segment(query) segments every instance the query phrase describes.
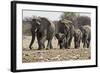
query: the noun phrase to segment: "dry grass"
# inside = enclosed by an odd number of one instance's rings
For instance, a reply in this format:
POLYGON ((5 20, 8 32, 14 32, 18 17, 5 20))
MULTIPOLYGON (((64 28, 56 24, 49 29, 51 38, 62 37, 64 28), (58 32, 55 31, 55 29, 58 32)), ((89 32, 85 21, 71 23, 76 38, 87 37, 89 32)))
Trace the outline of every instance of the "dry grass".
MULTIPOLYGON (((23 39, 23 46, 22 57, 22 61, 23 63, 36 62, 46 62, 57 61, 72 60, 84 60, 92 58, 91 57, 91 51, 90 53, 91 49, 89 48, 82 48, 82 44, 81 43, 81 48, 77 49, 73 48, 74 47, 73 43, 74 44, 72 41, 71 48, 72 49, 59 49, 59 46, 57 45, 57 41, 54 37, 52 43, 54 48, 49 50, 44 49, 42 50, 37 50, 38 46, 36 38, 35 41, 33 45, 33 49, 31 50, 27 47, 29 47, 29 44, 31 40, 31 36, 24 36, 23 39)), ((47 40, 45 44, 46 46, 47 42, 47 40)))

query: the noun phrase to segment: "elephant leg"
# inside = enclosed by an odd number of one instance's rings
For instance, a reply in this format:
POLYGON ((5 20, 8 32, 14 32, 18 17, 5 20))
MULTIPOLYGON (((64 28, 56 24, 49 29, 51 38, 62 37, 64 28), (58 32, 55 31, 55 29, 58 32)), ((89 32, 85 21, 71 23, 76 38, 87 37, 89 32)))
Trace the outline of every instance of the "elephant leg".
POLYGON ((83 48, 85 48, 85 42, 83 42, 83 48))
POLYGON ((85 39, 83 46, 83 48, 86 48, 87 47, 87 43, 85 39))
POLYGON ((80 46, 80 41, 78 41, 77 46, 78 49, 80 46))
POLYGON ((44 37, 42 43, 42 47, 45 48, 45 45, 46 37, 44 37))
POLYGON ((65 42, 64 42, 62 43, 61 44, 61 48, 59 49, 64 49, 65 47, 65 42))
POLYGON ((39 40, 38 41, 38 50, 41 50, 42 46, 39 40))
POLYGON ((75 41, 75 47, 77 50, 78 46, 78 41, 75 41))
POLYGON ((44 42, 46 38, 45 39, 45 35, 44 38, 42 33, 38 31, 37 34, 38 46, 39 44, 38 50, 40 50, 44 48, 45 48, 44 42))
POLYGON ((63 48, 61 44, 60 45, 60 49, 62 49, 63 48))
POLYGON ((32 44, 34 43, 35 37, 35 32, 30 31, 32 32, 32 38, 31 42, 29 46, 30 49, 32 49, 32 44))
POLYGON ((75 48, 79 48, 80 46, 80 40, 75 40, 74 38, 74 40, 75 46, 74 44, 75 48))
POLYGON ((39 41, 39 45, 38 50, 40 50, 46 47, 44 46, 43 42, 39 41))
POLYGON ((68 48, 72 47, 71 46, 72 37, 70 37, 68 44, 68 48))
POLYGON ((65 45, 65 49, 66 47, 68 50, 69 45, 68 47, 68 41, 66 41, 65 45))
POLYGON ((58 44, 60 47, 61 50, 63 47, 63 45, 66 45, 62 43, 64 42, 61 42, 59 39, 58 44))
POLYGON ((90 40, 87 40, 87 48, 89 48, 90 44, 90 40))
POLYGON ((51 38, 49 41, 48 39, 47 49, 52 49, 53 47, 51 42, 51 38))
POLYGON ((80 49, 80 39, 79 42, 78 46, 79 45, 78 49, 79 47, 80 49))
POLYGON ((76 48, 76 41, 74 36, 74 48, 76 48))
POLYGON ((39 49, 44 49, 45 47, 45 45, 46 37, 44 37, 39 40, 40 45, 39 49))
POLYGON ((85 48, 85 40, 83 43, 83 48, 85 48))
POLYGON ((69 40, 68 38, 65 44, 65 48, 69 49, 70 48, 69 44, 69 40))
POLYGON ((50 49, 50 41, 48 39, 47 49, 50 49))
POLYGON ((53 48, 52 43, 50 40, 50 48, 52 49, 53 48))
POLYGON ((33 48, 31 47, 34 41, 34 40, 33 36, 30 44, 29 47, 31 49, 33 48))
POLYGON ((75 48, 77 48, 77 44, 75 40, 75 48))
POLYGON ((71 40, 72 39, 70 35, 70 34, 69 32, 66 36, 66 43, 65 48, 69 49, 70 48, 71 40))
POLYGON ((89 44, 90 45, 88 41, 87 46, 87 48, 89 48, 89 44))

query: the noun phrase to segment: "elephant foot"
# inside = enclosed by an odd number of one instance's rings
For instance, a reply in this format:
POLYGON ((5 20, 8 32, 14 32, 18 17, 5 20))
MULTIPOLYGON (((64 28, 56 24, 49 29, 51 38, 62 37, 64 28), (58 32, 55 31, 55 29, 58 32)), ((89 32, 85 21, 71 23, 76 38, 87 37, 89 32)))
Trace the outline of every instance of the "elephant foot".
POLYGON ((78 48, 80 47, 76 48, 74 49, 80 49, 78 48))
POLYGON ((47 50, 51 49, 47 47, 46 50, 47 50))
POLYGON ((80 47, 75 47, 75 49, 78 49, 80 47))
POLYGON ((59 48, 61 49, 65 49, 64 46, 63 48, 59 48))
POLYGON ((29 47, 30 50, 32 50, 32 47, 29 47))
POLYGON ((60 45, 60 49, 65 49, 65 47, 61 46, 60 45))
POLYGON ((47 47, 46 50, 49 50, 47 47))
POLYGON ((38 48, 38 50, 43 50, 40 48, 38 48))
POLYGON ((86 47, 89 48, 89 45, 86 47))
POLYGON ((70 47, 65 47, 65 49, 70 49, 70 47))
POLYGON ((51 46, 47 46, 46 48, 47 50, 51 49, 51 46))

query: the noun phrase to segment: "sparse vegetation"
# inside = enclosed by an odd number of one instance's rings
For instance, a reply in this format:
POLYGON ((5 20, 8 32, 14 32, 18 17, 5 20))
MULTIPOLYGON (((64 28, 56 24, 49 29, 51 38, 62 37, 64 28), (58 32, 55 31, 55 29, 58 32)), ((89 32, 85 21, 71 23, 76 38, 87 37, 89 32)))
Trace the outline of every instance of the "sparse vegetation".
MULTIPOLYGON (((86 60, 91 58, 91 48, 83 48, 82 46, 82 42, 81 44, 81 48, 77 49, 73 48, 74 47, 74 43, 72 41, 71 45, 71 49, 60 49, 57 43, 59 42, 54 38, 52 43, 53 43, 54 48, 49 50, 44 49, 40 50, 37 50, 38 48, 37 40, 35 38, 35 41, 32 47, 32 49, 31 51, 28 47, 31 39, 31 36, 24 36, 23 39, 23 44, 24 42, 23 46, 22 57, 22 61, 23 63, 38 62, 46 62, 59 61, 63 61, 67 60, 65 61, 74 60, 86 60)), ((45 44, 46 46, 47 42, 47 40, 45 44)))
MULTIPOLYGON (((22 40, 23 38, 22 43, 23 41, 22 48, 22 61, 23 63, 36 62, 44 62, 59 61, 63 61, 67 60, 65 61, 72 60, 83 60, 90 59, 91 57, 91 47, 87 48, 83 48, 83 44, 82 41, 79 49, 78 47, 78 49, 74 47, 74 38, 72 38, 72 40, 71 45, 69 50, 68 48, 64 49, 63 48, 61 49, 59 48, 58 41, 56 37, 53 37, 52 44, 53 48, 52 48, 48 50, 46 50, 46 48, 39 50, 38 49, 37 33, 35 36, 35 40, 32 46, 32 48, 30 51, 29 46, 32 38, 31 34, 31 30, 30 29, 32 28, 31 24, 32 18, 30 17, 28 18, 23 19, 22 24, 22 36, 23 34, 22 38, 23 36, 22 40)), ((90 17, 86 16, 80 16, 80 14, 75 12, 63 12, 63 13, 60 18, 61 22, 63 20, 68 20, 72 22, 72 26, 77 27, 77 28, 84 25, 88 25, 91 26, 91 21, 90 17)), ((51 21, 55 24, 58 24, 59 21, 57 20, 58 21, 54 20, 56 21, 51 21)), ((46 40, 45 45, 46 46, 48 42, 46 40)), ((58 30, 59 29, 55 29, 56 33, 58 30)), ((55 27, 58 27, 58 25, 55 25, 55 27)), ((61 24, 60 28, 62 26, 61 24)), ((32 16, 35 17, 37 16, 32 16)))

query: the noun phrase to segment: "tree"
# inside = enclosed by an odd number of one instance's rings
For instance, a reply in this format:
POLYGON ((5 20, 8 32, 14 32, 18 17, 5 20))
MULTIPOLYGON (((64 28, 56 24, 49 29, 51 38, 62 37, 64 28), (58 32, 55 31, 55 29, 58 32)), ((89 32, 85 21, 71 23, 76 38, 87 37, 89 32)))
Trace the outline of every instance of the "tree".
POLYGON ((90 17, 86 16, 81 16, 80 13, 74 12, 64 12, 61 16, 61 21, 66 20, 70 20, 75 27, 78 27, 86 25, 91 25, 91 21, 90 17))
POLYGON ((91 27, 91 21, 90 17, 86 16, 79 16, 77 19, 78 22, 76 23, 79 24, 81 26, 86 25, 90 25, 91 27))
POLYGON ((64 12, 61 17, 61 20, 65 20, 63 19, 69 20, 73 22, 75 19, 75 18, 79 16, 79 13, 73 12, 64 12))

